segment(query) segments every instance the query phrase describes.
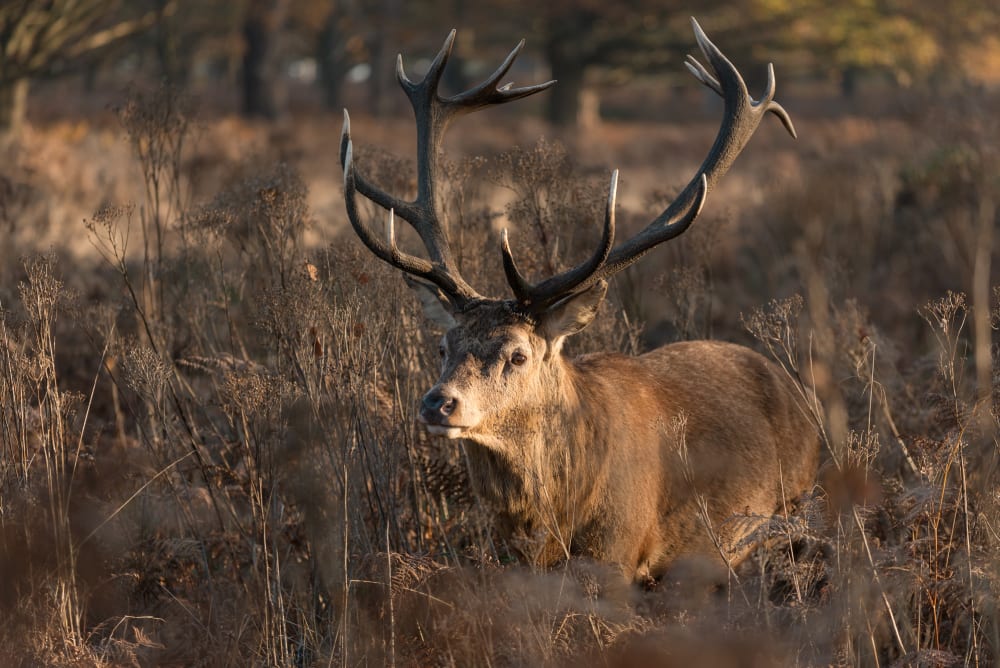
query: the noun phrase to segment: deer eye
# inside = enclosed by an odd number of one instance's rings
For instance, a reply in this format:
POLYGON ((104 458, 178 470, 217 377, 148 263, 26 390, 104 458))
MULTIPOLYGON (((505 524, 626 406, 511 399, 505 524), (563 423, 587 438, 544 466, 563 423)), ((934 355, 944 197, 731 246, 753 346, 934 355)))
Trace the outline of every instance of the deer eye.
POLYGON ((524 364, 527 360, 526 355, 519 351, 515 351, 512 355, 510 360, 511 364, 516 366, 520 366, 524 364))
POLYGON ((439 354, 441 358, 444 358, 446 354, 446 349, 444 344, 443 343, 439 345, 439 354))

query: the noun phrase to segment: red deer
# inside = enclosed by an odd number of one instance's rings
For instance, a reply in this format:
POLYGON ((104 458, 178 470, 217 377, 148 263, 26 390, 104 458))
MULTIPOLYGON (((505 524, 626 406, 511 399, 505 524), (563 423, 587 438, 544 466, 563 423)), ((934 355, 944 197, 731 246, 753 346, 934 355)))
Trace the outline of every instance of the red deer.
POLYGON ((739 72, 692 20, 696 39, 712 71, 689 55, 687 69, 725 100, 723 119, 717 138, 696 175, 672 203, 642 231, 622 244, 614 246, 617 171, 612 176, 599 249, 576 267, 533 284, 518 270, 504 231, 501 241, 502 262, 514 299, 481 297, 461 276, 439 215, 437 154, 447 125, 458 116, 544 91, 555 81, 519 88, 498 85, 523 46, 523 40, 485 82, 461 94, 445 98, 437 91, 456 33, 452 31, 421 82, 411 82, 397 60, 397 77, 414 110, 417 130, 417 196, 409 202, 381 190, 354 167, 347 110, 340 148, 347 213, 358 236, 376 256, 407 273, 420 294, 426 313, 447 330, 440 344, 442 367, 439 382, 424 395, 418 416, 430 433, 466 442, 471 478, 482 498, 496 509, 499 529, 536 565, 549 566, 576 554, 620 565, 626 576, 639 580, 658 577, 682 554, 708 555, 733 563, 748 531, 731 517, 769 517, 813 485, 820 449, 817 430, 797 400, 798 388, 771 362, 748 348, 716 341, 680 342, 635 357, 601 352, 570 359, 560 353, 564 340, 590 324, 606 294, 607 280, 658 245, 683 233, 698 215, 709 191, 729 168, 769 111, 795 136, 789 114, 774 100, 775 82, 771 65, 764 97, 753 101, 739 72), (358 215, 357 192, 389 212, 386 239, 374 234, 358 215), (395 241, 395 216, 413 226, 426 248, 428 259, 402 252, 395 241))

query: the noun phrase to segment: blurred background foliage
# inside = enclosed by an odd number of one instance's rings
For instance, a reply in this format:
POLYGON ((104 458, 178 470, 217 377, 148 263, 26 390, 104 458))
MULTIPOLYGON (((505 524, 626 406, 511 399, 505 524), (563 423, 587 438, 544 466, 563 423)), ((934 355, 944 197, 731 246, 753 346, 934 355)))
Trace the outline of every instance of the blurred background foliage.
MULTIPOLYGON (((561 82, 545 100, 547 120, 564 127, 591 122, 602 114, 592 89, 620 85, 647 77, 678 76, 677 64, 692 47, 687 18, 693 11, 734 60, 781 61, 783 78, 834 84, 845 97, 855 96, 859 86, 873 81, 890 88, 942 91, 958 87, 996 85, 1000 79, 1000 13, 994 0, 955 0, 933 4, 920 0, 745 0, 737 1, 705 0, 696 9, 675 0, 636 0, 622 4, 593 0, 557 0, 540 4, 518 0, 463 2, 456 0, 242 0, 5 0, 0 6, 0 129, 16 129, 30 109, 29 91, 49 80, 77 75, 88 89, 143 78, 217 96, 224 90, 222 109, 272 119, 298 104, 313 103, 337 110, 358 87, 353 104, 380 116, 400 109, 391 78, 396 52, 430 57, 449 28, 461 30, 455 58, 462 64, 447 71, 454 89, 476 76, 519 37, 527 38, 527 52, 513 76, 524 76, 527 66, 531 76, 552 77, 561 82)), ((632 113, 655 113, 655 105, 632 113)))

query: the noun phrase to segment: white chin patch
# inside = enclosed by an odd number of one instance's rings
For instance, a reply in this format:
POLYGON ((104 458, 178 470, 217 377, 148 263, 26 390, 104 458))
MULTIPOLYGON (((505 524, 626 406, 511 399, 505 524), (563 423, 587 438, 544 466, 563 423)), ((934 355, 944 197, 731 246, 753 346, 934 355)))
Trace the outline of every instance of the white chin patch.
POLYGON ((465 430, 461 427, 438 425, 426 425, 428 432, 435 435, 439 435, 451 439, 460 438, 465 430))

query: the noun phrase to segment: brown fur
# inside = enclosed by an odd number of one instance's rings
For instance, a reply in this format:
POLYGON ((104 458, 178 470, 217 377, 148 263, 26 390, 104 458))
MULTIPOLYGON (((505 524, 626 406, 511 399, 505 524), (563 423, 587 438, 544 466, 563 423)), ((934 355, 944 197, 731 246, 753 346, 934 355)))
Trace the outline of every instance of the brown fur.
POLYGON ((627 577, 659 577, 678 556, 695 553, 738 558, 739 541, 746 533, 747 522, 731 521, 734 515, 769 516, 812 486, 820 454, 817 431, 797 401, 797 390, 775 365, 750 349, 727 343, 704 341, 671 344, 636 358, 602 352, 568 360, 559 351, 563 337, 513 315, 504 302, 489 302, 457 317, 457 323, 445 336, 446 359, 437 389, 460 399, 454 413, 438 422, 440 426, 469 424, 470 428, 448 435, 466 440, 473 479, 481 495, 497 509, 499 526, 529 560, 544 567, 576 554, 620 564, 627 577), (513 349, 520 349, 528 359, 517 367, 509 362, 513 349), (699 508, 698 496, 707 502, 708 522, 699 508))

